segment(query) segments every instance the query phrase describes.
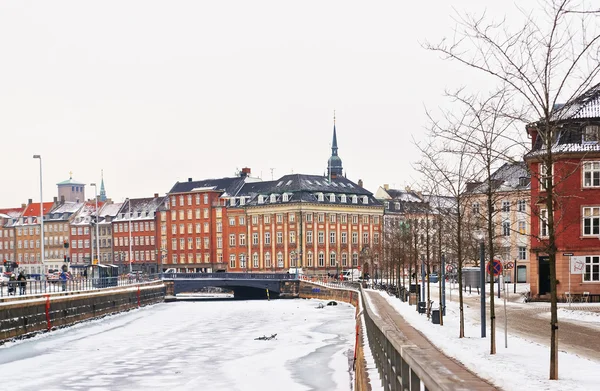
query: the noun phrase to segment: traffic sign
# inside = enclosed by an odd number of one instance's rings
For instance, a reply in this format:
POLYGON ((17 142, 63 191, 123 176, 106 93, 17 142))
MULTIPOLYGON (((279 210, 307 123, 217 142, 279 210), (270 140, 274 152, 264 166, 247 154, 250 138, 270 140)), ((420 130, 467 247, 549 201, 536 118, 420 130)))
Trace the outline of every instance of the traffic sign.
POLYGON ((502 262, 498 260, 493 260, 493 265, 492 267, 491 262, 488 262, 487 267, 487 272, 488 274, 492 274, 492 271, 489 269, 493 269, 493 275, 496 276, 500 275, 502 272, 502 262))
POLYGON ((504 267, 506 268, 504 269, 510 270, 514 268, 514 266, 513 262, 507 262, 504 267))
POLYGON ((446 265, 446 272, 449 273, 453 273, 454 271, 454 266, 450 264, 446 265))
POLYGON ((572 256, 575 254, 573 253, 564 253, 561 255, 566 256, 572 256))

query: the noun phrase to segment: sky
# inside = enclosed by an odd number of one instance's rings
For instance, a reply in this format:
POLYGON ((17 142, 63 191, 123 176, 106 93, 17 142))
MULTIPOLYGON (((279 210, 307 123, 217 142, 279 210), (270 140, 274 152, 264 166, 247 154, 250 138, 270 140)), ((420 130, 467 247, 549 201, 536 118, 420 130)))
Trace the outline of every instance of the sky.
POLYGON ((423 141, 427 123, 425 108, 442 106, 444 89, 487 82, 463 68, 440 60, 439 56, 422 48, 422 42, 452 35, 452 12, 472 12, 503 16, 512 5, 490 0, 429 1, 425 2, 291 1, 101 1, 0 1, 0 123, 2 154, 0 208, 16 207, 30 199, 39 202, 39 161, 32 158, 34 154, 42 155, 44 200, 49 201, 57 194, 56 184, 70 177, 87 184, 86 197, 93 197, 92 182, 100 183, 102 169, 108 197, 117 202, 129 197, 150 197, 155 193, 166 194, 177 181, 232 176, 243 167, 251 167, 252 175, 268 180, 292 173, 324 174, 331 151, 333 115, 335 109, 339 152, 347 177, 356 182, 362 178, 365 188, 373 192, 385 183, 400 189, 415 182, 414 164, 420 158, 415 144, 423 141))

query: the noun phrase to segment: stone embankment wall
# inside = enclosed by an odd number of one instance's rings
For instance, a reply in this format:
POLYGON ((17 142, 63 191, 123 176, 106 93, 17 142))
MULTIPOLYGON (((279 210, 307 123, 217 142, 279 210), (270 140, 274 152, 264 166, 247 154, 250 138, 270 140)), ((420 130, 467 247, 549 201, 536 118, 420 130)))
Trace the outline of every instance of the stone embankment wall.
POLYGON ((300 281, 299 292, 299 298, 310 299, 331 300, 340 301, 352 304, 356 309, 356 335, 358 339, 356 344, 355 355, 355 390, 360 391, 370 391, 371 387, 369 381, 364 354, 363 327, 358 316, 360 312, 359 303, 359 292, 353 290, 328 287, 310 283, 311 282, 300 281))
POLYGON ((40 295, 2 303, 0 307, 0 343, 12 338, 73 324, 81 321, 105 315, 129 310, 137 307, 156 303, 164 301, 165 293, 165 286, 159 282, 130 287, 93 291, 83 291, 68 295, 40 295))

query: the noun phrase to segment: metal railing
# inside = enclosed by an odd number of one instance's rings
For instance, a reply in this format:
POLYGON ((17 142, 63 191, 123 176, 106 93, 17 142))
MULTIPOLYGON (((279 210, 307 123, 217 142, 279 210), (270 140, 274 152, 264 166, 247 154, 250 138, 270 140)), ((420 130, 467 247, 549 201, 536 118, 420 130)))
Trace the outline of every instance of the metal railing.
POLYGON ((243 280, 253 279, 262 280, 266 279, 273 280, 296 280, 296 274, 280 273, 241 273, 219 272, 215 272, 213 273, 162 273, 160 278, 169 280, 174 279, 218 279, 222 280, 226 279, 243 280))
POLYGON ((155 274, 153 275, 141 275, 125 276, 102 278, 92 278, 76 277, 65 280, 56 279, 50 280, 7 281, 0 282, 0 297, 11 297, 59 292, 78 291, 86 291, 121 286, 135 285, 144 282, 154 281, 160 279, 160 275, 155 274))

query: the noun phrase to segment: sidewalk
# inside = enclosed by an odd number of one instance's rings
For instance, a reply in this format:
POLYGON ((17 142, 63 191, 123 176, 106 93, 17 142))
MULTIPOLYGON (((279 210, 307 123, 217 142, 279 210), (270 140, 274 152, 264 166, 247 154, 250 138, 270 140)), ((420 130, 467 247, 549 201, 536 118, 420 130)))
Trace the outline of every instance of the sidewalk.
POLYGON ((387 302, 378 292, 363 290, 370 305, 373 306, 375 311, 380 318, 387 323, 396 328, 397 331, 419 348, 434 362, 448 370, 459 387, 466 390, 498 390, 498 388, 475 375, 461 364, 442 353, 433 345, 417 330, 407 323, 401 315, 392 307, 387 302))

